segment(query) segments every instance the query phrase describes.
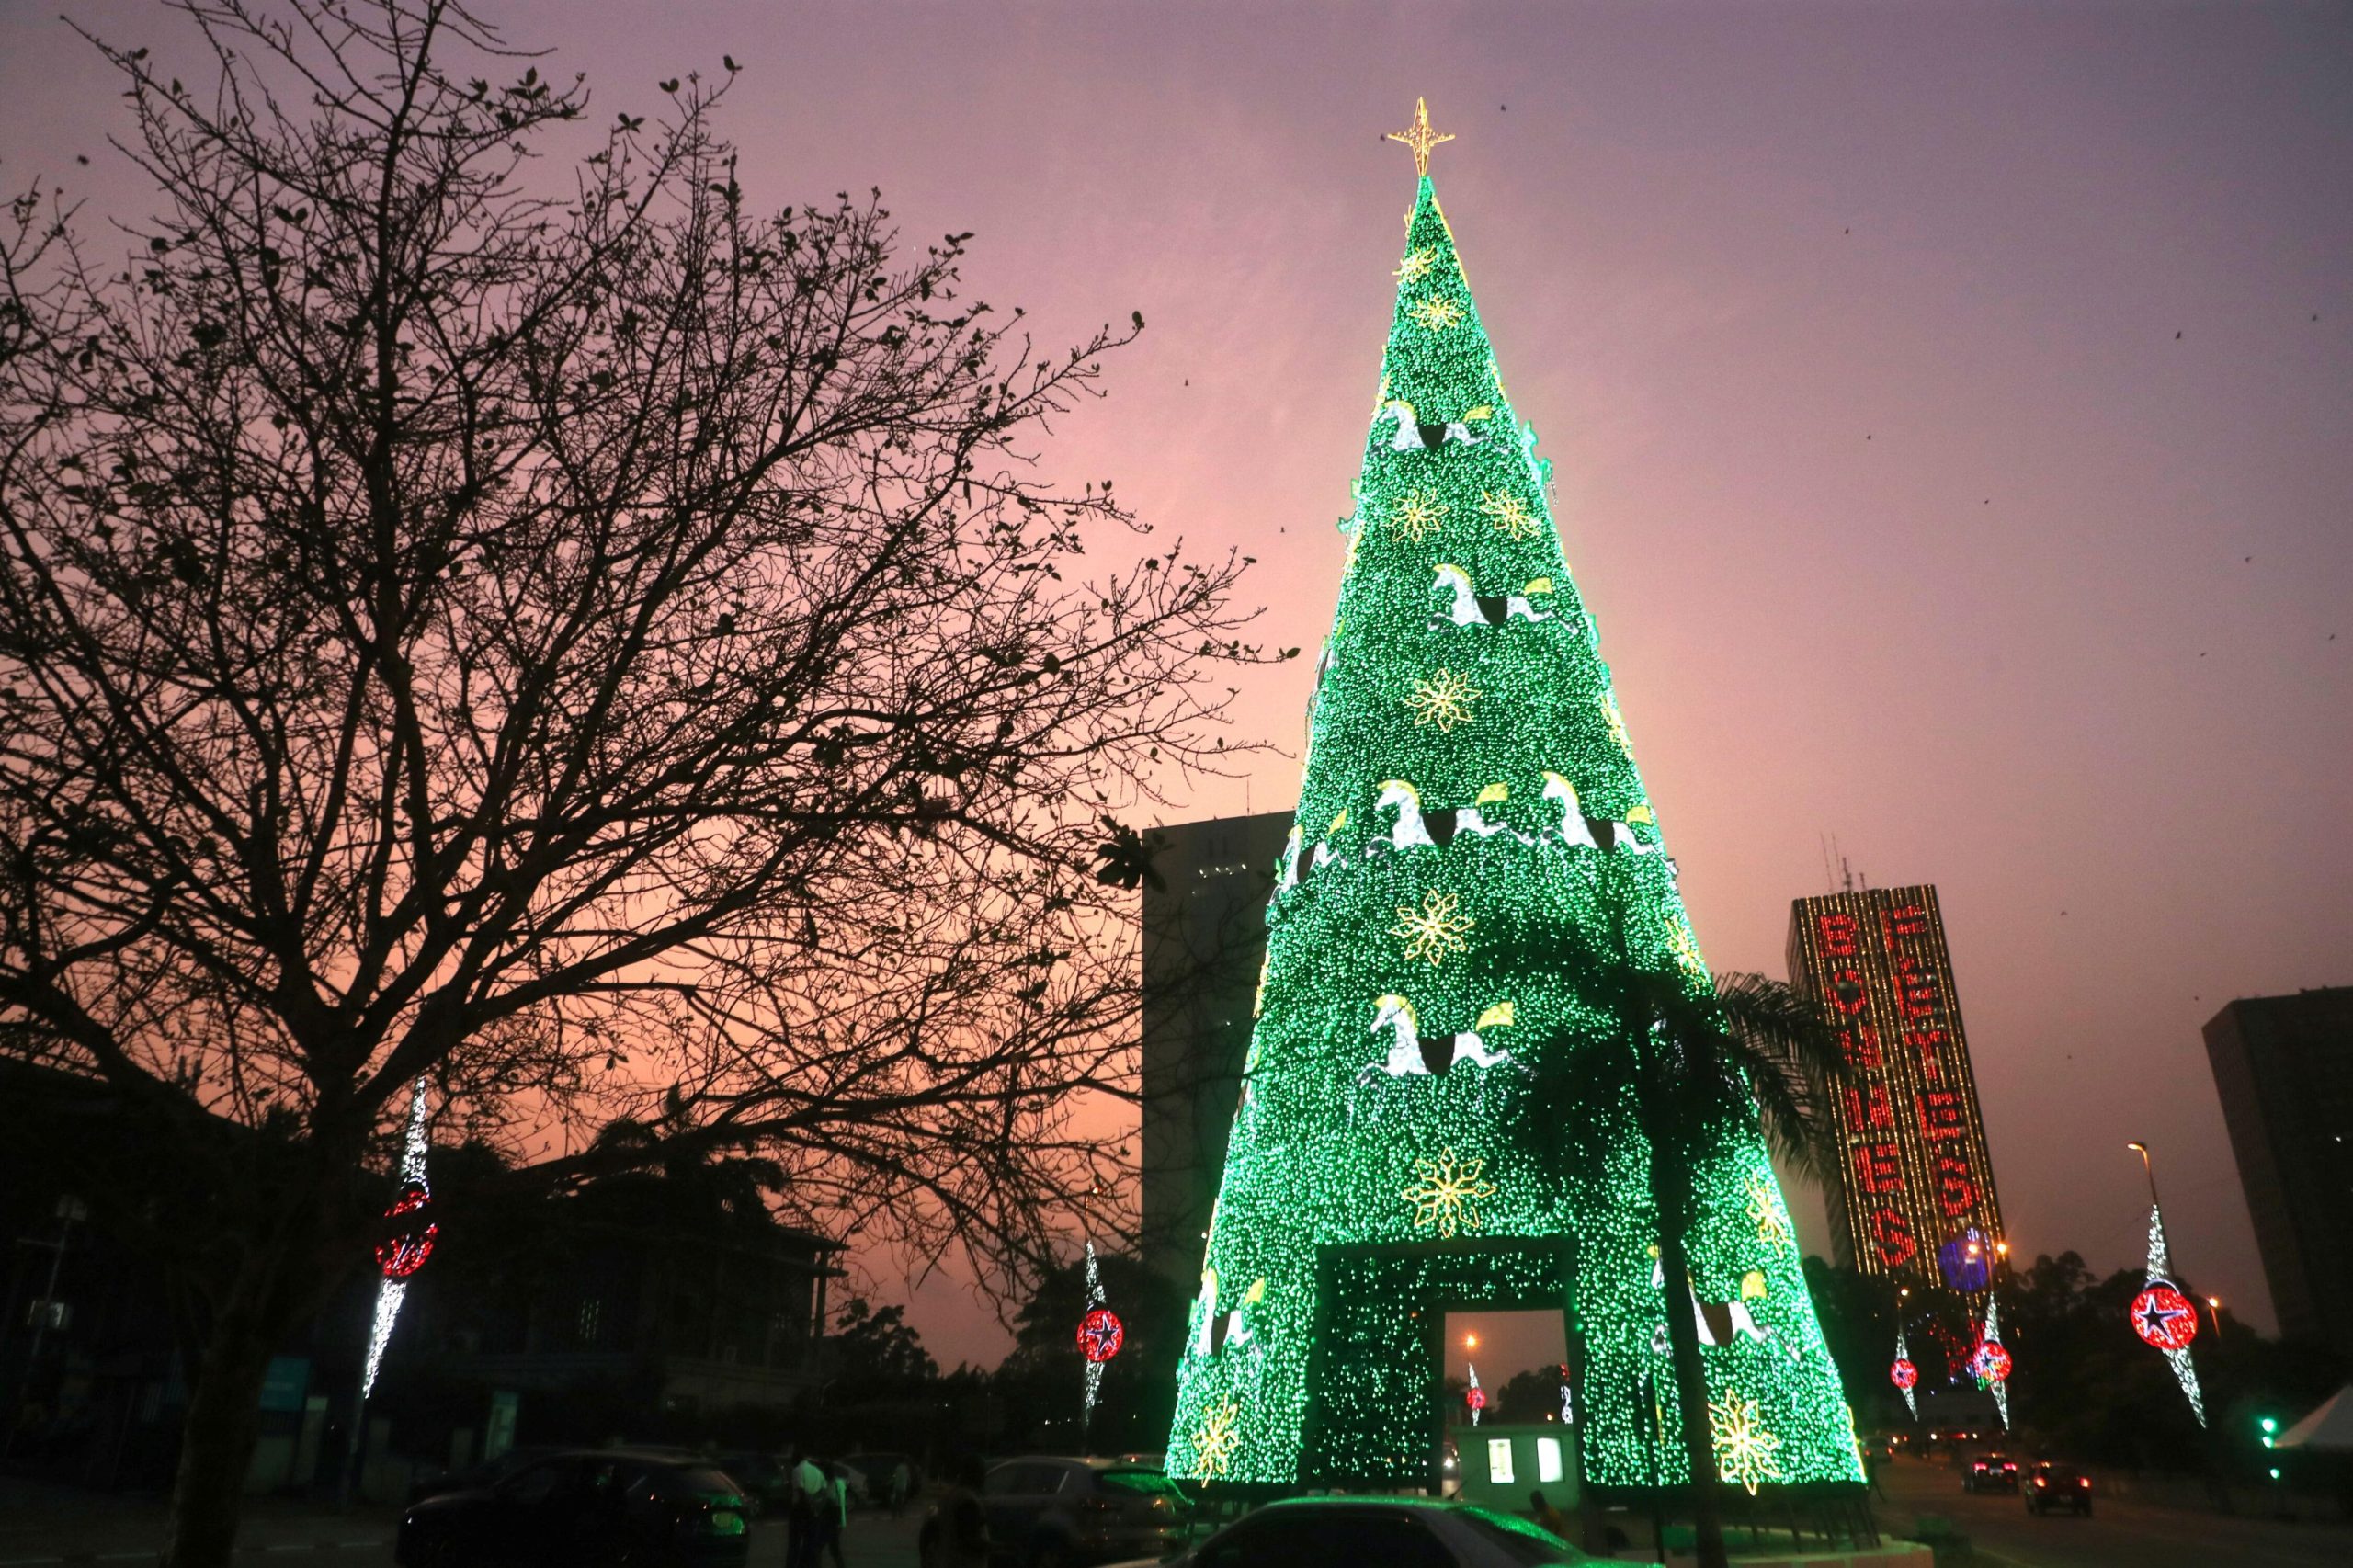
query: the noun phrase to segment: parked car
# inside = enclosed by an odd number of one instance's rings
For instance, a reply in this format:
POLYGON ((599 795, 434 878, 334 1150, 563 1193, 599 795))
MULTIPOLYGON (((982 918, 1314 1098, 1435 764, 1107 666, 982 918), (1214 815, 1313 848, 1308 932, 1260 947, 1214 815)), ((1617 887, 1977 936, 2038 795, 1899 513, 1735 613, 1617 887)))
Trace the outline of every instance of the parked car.
POLYGON ((1120 1558, 1163 1555, 1181 1545, 1189 1528, 1191 1501, 1156 1468, 1091 1458, 1029 1457, 1003 1461, 987 1471, 980 1494, 995 1556, 1011 1568, 1079 1568, 1120 1558))
POLYGON ((745 1498, 734 1481, 705 1460, 624 1449, 559 1452, 522 1467, 488 1487, 444 1493, 410 1506, 400 1522, 394 1548, 398 1568, 741 1568, 749 1556, 745 1498))
POLYGON ((2092 1512, 2092 1484, 2089 1476, 2073 1466, 2047 1461, 2034 1465, 2029 1483, 2022 1488, 2026 1508, 2030 1514, 2044 1515, 2060 1508, 2088 1517, 2092 1512))
POLYGON ((449 1492, 476 1490, 493 1486, 507 1475, 561 1450, 544 1444, 513 1448, 501 1456, 454 1470, 438 1471, 415 1479, 411 1485, 408 1500, 413 1503, 449 1492))
POLYGON ((2017 1492, 2019 1488, 2018 1465, 2012 1458, 1999 1451, 1979 1454, 1971 1463, 1963 1477, 1964 1491, 1971 1493, 1995 1491, 2017 1492))
MULTIPOLYGON (((1304 1497, 1276 1502, 1257 1509, 1165 1563, 1166 1568, 1530 1568, 1599 1561, 1524 1519, 1473 1505, 1426 1497, 1304 1497)), ((1142 1562, 1120 1568, 1143 1568, 1142 1562)))
POLYGON ((710 1463, 738 1484, 757 1515, 781 1511, 790 1502, 790 1478, 778 1456, 748 1450, 720 1451, 710 1458, 710 1463))

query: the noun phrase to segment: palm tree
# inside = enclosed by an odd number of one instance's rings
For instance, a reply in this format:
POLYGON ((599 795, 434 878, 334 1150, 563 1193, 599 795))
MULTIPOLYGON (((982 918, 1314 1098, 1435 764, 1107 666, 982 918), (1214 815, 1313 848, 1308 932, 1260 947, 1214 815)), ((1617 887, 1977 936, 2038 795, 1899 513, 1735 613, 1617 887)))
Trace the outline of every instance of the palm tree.
POLYGON ((1781 983, 1754 974, 1727 974, 1703 988, 1677 971, 1645 969, 1631 960, 1621 941, 1614 954, 1586 967, 1588 987, 1618 1019, 1610 1039, 1586 1050, 1548 1053, 1510 1126, 1515 1138, 1549 1176, 1563 1182, 1592 1181, 1631 1121, 1649 1147, 1648 1185, 1655 1214, 1658 1253, 1669 1302, 1665 1315, 1683 1443, 1691 1476, 1698 1558, 1702 1568, 1721 1568, 1725 1560, 1705 1373, 1693 1313, 1676 1306, 1690 1278, 1687 1239, 1697 1214, 1697 1174, 1728 1147, 1732 1134, 1757 1120, 1773 1152, 1802 1173, 1822 1176, 1836 1158, 1821 1097, 1846 1072, 1836 1032, 1811 1003, 1781 983))

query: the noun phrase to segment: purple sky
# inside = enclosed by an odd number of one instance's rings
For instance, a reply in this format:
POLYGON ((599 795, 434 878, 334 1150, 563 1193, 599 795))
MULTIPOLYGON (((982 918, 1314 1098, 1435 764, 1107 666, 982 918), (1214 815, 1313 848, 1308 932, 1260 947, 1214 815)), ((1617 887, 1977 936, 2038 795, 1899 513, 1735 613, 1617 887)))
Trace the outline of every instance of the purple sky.
MULTIPOLYGON (((517 40, 556 45, 551 74, 587 71, 602 112, 658 108, 654 80, 733 55, 746 67, 727 115, 755 206, 881 185, 913 241, 978 230, 968 278, 1058 340, 1140 308, 1152 330, 1110 367, 1111 400, 1071 423, 1050 464, 1071 480, 1106 477, 1166 536, 1256 553, 1267 641, 1313 647, 1328 627, 1343 551, 1337 534, 1369 417, 1412 178, 1408 154, 1381 141, 1425 94, 1443 131, 1433 168, 1515 402, 1557 469, 1559 520, 1711 962, 1779 974, 1790 898, 1824 890, 1823 834, 1874 883, 1939 886, 2005 1210, 2019 1254, 2075 1247, 2101 1270, 2136 1261, 2143 1233, 2135 1136, 2154 1145, 2179 1267, 2255 1322, 2273 1322, 2198 1030, 2226 999, 2353 981, 2353 11, 2327 6, 1271 6, 483 3, 517 40)), ((51 5, 0 5, 0 175, 62 174, 112 199, 102 142, 119 100, 51 5)), ((1311 672, 1302 660, 1248 683, 1235 734, 1294 748, 1311 672)), ((943 1358, 994 1358, 1005 1336, 938 1280, 915 1296, 915 1319, 943 1358)), ((1290 807, 1297 761, 1267 755, 1245 781, 1202 789, 1171 818, 1290 807)), ((145 6, 65 4, 115 40, 164 45, 173 29, 145 6)), ((1808 1247, 1824 1245, 1817 1201, 1792 1193, 1808 1247)))

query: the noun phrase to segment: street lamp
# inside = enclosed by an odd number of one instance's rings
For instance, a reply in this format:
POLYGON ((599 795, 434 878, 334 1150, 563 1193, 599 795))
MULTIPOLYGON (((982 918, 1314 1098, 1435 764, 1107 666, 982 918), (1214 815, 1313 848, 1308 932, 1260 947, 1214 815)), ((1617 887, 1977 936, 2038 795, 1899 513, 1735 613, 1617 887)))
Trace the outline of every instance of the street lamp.
POLYGON ((2140 1154, 2143 1164, 2151 1198, 2153 1210, 2158 1207, 2157 1192, 2154 1178, 2153 1165, 2150 1149, 2143 1142, 2129 1142, 2126 1148, 2140 1154))
POLYGON ((1473 1333, 1465 1333, 1463 1344, 1466 1350, 1473 1350, 1477 1348, 1479 1342, 1477 1335, 1473 1333))
POLYGON ((2211 1295, 2206 1298, 2206 1303, 2210 1310, 2210 1322, 2219 1343, 2220 1329, 2219 1324, 2219 1309, 2222 1304, 2218 1297, 2211 1295))

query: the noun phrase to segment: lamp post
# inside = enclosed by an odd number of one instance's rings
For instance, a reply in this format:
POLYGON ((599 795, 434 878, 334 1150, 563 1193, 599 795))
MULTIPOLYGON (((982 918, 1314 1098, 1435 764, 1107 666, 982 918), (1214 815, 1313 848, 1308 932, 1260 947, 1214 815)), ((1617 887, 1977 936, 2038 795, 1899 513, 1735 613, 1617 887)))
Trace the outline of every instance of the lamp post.
POLYGON ((2210 1322, 2219 1343, 2220 1329, 2219 1324, 2219 1309, 2222 1304, 2218 1297, 2210 1295, 2205 1299, 2210 1312, 2210 1322))
POLYGON ((2156 1187, 2154 1182, 2151 1152, 2148 1145, 2142 1142, 2134 1141, 2126 1145, 2128 1149, 2138 1153, 2143 1161, 2153 1209, 2158 1208, 2158 1198, 2156 1187))

